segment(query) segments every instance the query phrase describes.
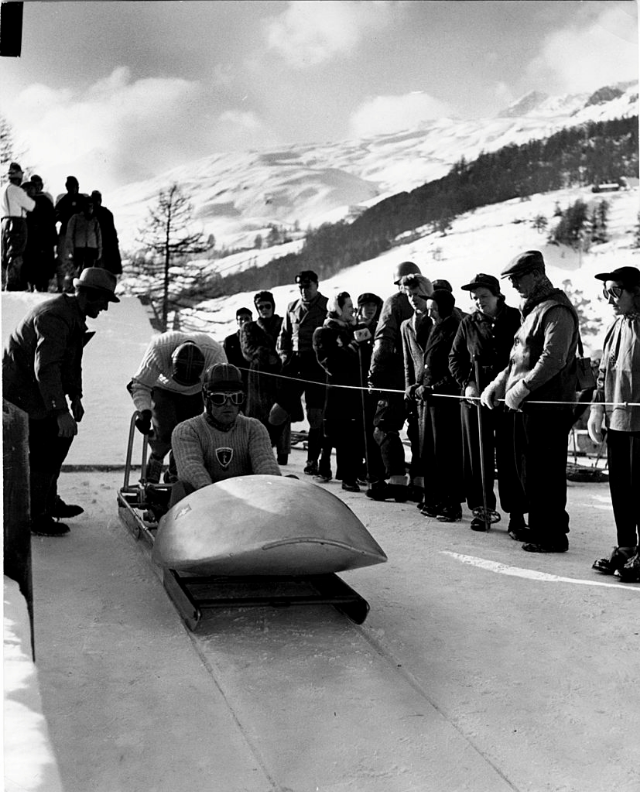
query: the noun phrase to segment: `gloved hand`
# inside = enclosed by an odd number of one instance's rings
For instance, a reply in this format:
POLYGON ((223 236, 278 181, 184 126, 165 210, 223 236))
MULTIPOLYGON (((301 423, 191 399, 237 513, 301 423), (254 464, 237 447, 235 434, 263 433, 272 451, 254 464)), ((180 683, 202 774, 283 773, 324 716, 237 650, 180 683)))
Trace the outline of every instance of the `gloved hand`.
POLYGON ((412 384, 406 388, 405 393, 405 399, 408 401, 414 401, 416 392, 419 386, 418 384, 412 384))
POLYGON ((415 398, 426 402, 428 400, 429 396, 433 394, 433 387, 428 385, 420 385, 415 392, 415 398))
POLYGON ((480 400, 482 405, 490 409, 493 409, 498 406, 498 401, 503 395, 503 383, 498 379, 496 379, 488 385, 482 392, 480 396, 480 400))
POLYGON ((601 406, 592 406, 589 417, 587 427, 589 435, 593 442, 599 444, 603 442, 604 438, 604 434, 603 430, 604 426, 604 408, 601 406))
POLYGON ((464 395, 467 400, 467 403, 472 406, 479 406, 479 402, 472 399, 479 397, 480 393, 475 382, 471 382, 466 385, 464 395))
POLYGON ((507 407, 513 410, 519 410, 522 403, 530 393, 530 391, 525 382, 521 380, 508 390, 505 396, 505 403, 507 407))
POLYGON ((72 437, 76 435, 78 430, 76 421, 69 412, 66 412, 57 416, 58 430, 59 437, 72 437))
POLYGON ((151 430, 151 422, 152 414, 151 410, 146 409, 141 411, 135 421, 135 425, 139 432, 144 435, 148 435, 151 430))

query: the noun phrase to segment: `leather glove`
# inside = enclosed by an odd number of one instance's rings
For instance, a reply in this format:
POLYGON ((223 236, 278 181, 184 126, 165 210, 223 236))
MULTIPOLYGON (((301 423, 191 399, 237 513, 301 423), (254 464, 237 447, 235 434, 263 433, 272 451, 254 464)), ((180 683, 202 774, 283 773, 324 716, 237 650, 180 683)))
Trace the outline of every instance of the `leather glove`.
POLYGON ((518 382, 511 388, 507 392, 505 396, 505 403, 507 407, 513 410, 519 410, 522 403, 530 393, 529 389, 522 380, 518 382))
POLYGON ((72 437, 76 435, 78 430, 76 421, 68 411, 57 416, 58 430, 59 437, 72 437))
POLYGON ((148 435, 151 431, 151 422, 152 414, 151 410, 146 409, 141 411, 135 421, 135 425, 139 432, 144 435, 148 435))
POLYGON ((405 399, 408 401, 414 401, 416 392, 418 388, 418 384, 412 384, 406 388, 405 393, 405 399))
POLYGON ((428 400, 429 396, 433 394, 433 387, 426 385, 421 385, 416 389, 415 394, 415 398, 426 402, 428 400))
POLYGON ((482 405, 490 409, 493 409, 497 407, 499 398, 503 395, 503 386, 502 382, 496 379, 483 390, 480 396, 480 400, 482 405))
POLYGON ((587 427, 589 435, 593 442, 599 444, 603 442, 604 438, 604 434, 603 430, 604 426, 604 407, 592 407, 588 421, 587 427))

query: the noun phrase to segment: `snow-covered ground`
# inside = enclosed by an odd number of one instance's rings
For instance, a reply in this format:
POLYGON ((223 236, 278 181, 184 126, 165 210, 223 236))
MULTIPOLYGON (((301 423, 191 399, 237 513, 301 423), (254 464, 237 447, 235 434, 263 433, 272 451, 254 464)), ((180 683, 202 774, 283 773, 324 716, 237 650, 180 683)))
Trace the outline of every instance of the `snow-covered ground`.
MULTIPOLYGON (((430 279, 445 278, 452 283, 458 305, 465 311, 471 308, 469 293, 459 289, 479 272, 498 275, 512 257, 527 249, 539 249, 544 253, 550 279, 558 286, 564 285, 570 293, 580 292, 590 301, 584 310, 586 322, 583 326, 585 348, 595 356, 601 349, 602 335, 611 317, 610 309, 601 296, 601 283, 593 278, 596 273, 608 271, 624 265, 640 266, 640 249, 633 246, 640 207, 639 189, 595 194, 588 188, 576 188, 535 195, 525 201, 516 199, 500 204, 482 207, 458 217, 446 236, 424 230, 424 236, 392 248, 376 258, 344 270, 319 284, 321 292, 327 295, 344 290, 355 296, 364 291, 371 291, 385 298, 394 290, 391 277, 395 264, 405 260, 415 261, 430 279), (605 199, 610 205, 608 224, 609 242, 592 246, 588 252, 576 252, 566 247, 546 244, 547 232, 540 233, 533 226, 533 218, 544 214, 551 228, 558 220, 553 215, 557 203, 563 210, 579 199, 594 205, 605 199)), ((237 294, 203 302, 193 309, 182 311, 180 316, 182 327, 210 332, 214 337, 223 337, 234 330, 236 308, 243 306, 253 307, 252 292, 237 294)), ((278 312, 283 313, 288 302, 299 295, 294 284, 272 288, 278 312)), ((503 281, 503 290, 509 304, 518 305, 518 296, 507 281, 503 281)), ((273 257, 282 254, 273 248, 273 257)))

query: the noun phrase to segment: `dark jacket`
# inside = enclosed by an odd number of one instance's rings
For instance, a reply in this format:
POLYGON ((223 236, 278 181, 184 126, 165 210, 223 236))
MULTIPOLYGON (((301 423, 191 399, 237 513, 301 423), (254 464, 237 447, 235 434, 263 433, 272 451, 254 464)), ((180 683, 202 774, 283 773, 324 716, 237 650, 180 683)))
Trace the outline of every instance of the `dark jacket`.
POLYGON ((466 385, 476 380, 474 357, 479 356, 480 382, 476 384, 480 392, 507 366, 515 335, 521 324, 520 310, 506 305, 503 301, 495 317, 490 317, 480 311, 476 311, 470 315, 465 316, 460 323, 449 358, 449 369, 463 393, 466 385))
POLYGON ((66 396, 73 398, 82 396, 82 373, 81 366, 83 347, 94 333, 88 333, 84 317, 74 295, 62 294, 35 307, 22 321, 10 336, 3 357, 3 394, 6 399, 22 409, 32 418, 39 419, 68 412, 66 396))
POLYGON ((261 319, 245 323, 240 329, 239 334, 241 349, 245 362, 249 367, 246 410, 245 415, 256 418, 266 425, 268 424, 268 416, 271 408, 278 399, 280 380, 276 377, 268 375, 280 373, 282 365, 276 350, 276 343, 282 324, 282 317, 274 314, 269 320, 261 319))
POLYGON ((387 388, 404 390, 404 367, 402 351, 401 325, 403 321, 410 318, 413 314, 413 309, 406 294, 398 292, 385 299, 376 330, 374 347, 369 375, 369 382, 372 387, 387 388))
POLYGON ((121 256, 119 248, 119 242, 112 212, 104 206, 97 206, 94 213, 100 227, 102 239, 102 255, 100 261, 100 265, 114 274, 118 275, 122 273, 122 269, 121 256))
POLYGON ((288 360, 294 352, 301 353, 308 353, 313 351, 313 339, 314 331, 322 325, 327 315, 327 305, 328 299, 319 293, 307 304, 300 298, 289 304, 283 322, 277 345, 278 352, 284 363, 288 360))
MULTIPOLYGON (((426 344, 424 356, 424 369, 421 384, 430 389, 432 393, 458 394, 459 388, 449 369, 449 355, 460 323, 456 316, 451 315, 432 327, 426 344)), ((417 395, 421 395, 420 389, 417 395)))
MULTIPOLYGON (((313 338, 313 346, 319 363, 327 373, 327 385, 347 385, 360 387, 360 364, 358 346, 354 339, 354 328, 332 318, 327 318, 322 327, 316 329, 313 338)), ((324 417, 328 420, 359 417, 362 411, 362 402, 360 391, 356 390, 328 387, 324 417)))

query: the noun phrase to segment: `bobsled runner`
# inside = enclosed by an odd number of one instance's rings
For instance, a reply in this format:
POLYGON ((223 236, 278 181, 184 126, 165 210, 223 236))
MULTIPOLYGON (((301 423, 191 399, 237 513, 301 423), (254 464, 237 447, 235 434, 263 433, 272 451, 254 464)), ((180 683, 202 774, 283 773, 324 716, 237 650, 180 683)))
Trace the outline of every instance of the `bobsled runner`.
POLYGON ((323 488, 294 478, 265 475, 242 476, 215 483, 191 493, 167 510, 172 485, 147 483, 145 479, 147 444, 143 439, 141 474, 138 484, 130 484, 136 413, 131 422, 124 485, 118 492, 118 505, 121 519, 137 539, 143 540, 170 596, 188 627, 195 630, 205 609, 236 607, 330 604, 359 624, 366 620, 369 604, 335 573, 385 562, 385 553, 357 517, 344 502, 323 488))

